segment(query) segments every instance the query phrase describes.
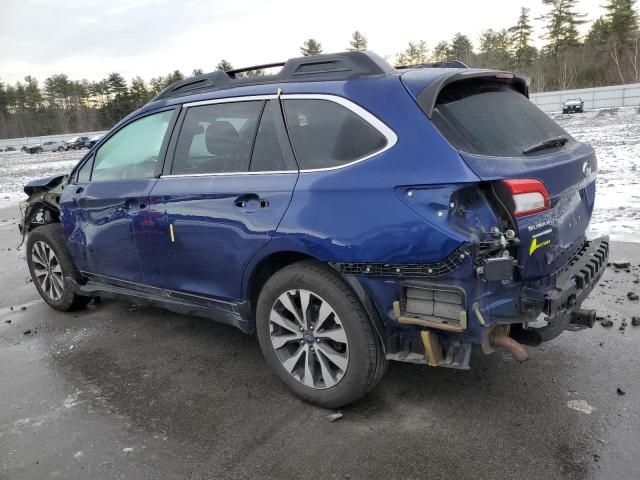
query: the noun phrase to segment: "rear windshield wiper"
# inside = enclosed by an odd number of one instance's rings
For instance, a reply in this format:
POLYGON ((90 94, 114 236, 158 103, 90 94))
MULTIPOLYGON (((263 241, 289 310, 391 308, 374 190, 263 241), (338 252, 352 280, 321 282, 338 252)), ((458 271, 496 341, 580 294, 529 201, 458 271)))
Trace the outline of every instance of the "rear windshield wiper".
POLYGON ((527 154, 542 150, 549 148, 557 147, 561 147, 565 145, 569 140, 566 136, 558 136, 540 142, 533 145, 523 150, 522 154, 527 154))

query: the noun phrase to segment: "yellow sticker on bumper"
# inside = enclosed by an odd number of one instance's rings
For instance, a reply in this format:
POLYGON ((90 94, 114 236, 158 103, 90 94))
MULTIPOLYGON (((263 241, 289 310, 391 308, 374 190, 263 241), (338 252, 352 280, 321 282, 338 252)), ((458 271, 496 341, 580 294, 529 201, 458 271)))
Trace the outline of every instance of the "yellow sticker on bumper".
POLYGON ((545 246, 550 244, 552 240, 545 240, 538 243, 538 239, 537 238, 533 238, 531 242, 531 244, 529 248, 529 254, 530 256, 538 249, 545 246))

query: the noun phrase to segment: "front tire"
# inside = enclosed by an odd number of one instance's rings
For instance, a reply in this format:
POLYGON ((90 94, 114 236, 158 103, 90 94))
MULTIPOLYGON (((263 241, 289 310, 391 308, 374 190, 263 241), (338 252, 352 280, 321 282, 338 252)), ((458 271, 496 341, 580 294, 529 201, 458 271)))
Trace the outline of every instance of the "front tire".
POLYGON ((329 267, 314 261, 303 261, 284 268, 273 275, 264 286, 258 299, 256 311, 256 327, 261 348, 267 363, 291 390, 306 401, 327 408, 336 408, 355 402, 372 390, 379 380, 386 367, 384 352, 370 320, 358 297, 343 279, 329 267))
POLYGON ((91 298, 78 295, 73 292, 72 281, 79 281, 79 275, 68 252, 60 224, 48 224, 34 229, 29 235, 26 247, 27 261, 33 282, 44 301, 54 309, 66 312, 84 307, 91 298))

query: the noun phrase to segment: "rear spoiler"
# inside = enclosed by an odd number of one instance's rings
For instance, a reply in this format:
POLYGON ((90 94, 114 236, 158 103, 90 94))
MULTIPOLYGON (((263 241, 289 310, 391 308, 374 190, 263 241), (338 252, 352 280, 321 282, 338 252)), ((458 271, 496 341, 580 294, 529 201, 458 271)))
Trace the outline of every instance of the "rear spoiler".
POLYGON ((432 81, 417 97, 417 103, 430 120, 440 92, 447 86, 453 83, 466 80, 475 79, 497 80, 513 86, 519 92, 529 98, 529 78, 522 76, 518 76, 511 72, 507 72, 488 70, 472 70, 470 71, 463 70, 459 71, 453 71, 446 73, 432 81))

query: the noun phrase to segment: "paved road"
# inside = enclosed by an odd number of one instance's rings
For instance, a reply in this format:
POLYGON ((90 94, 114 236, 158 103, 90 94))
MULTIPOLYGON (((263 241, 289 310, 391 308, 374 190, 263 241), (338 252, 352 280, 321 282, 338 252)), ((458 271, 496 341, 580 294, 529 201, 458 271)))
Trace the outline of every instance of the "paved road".
POLYGON ((640 290, 632 281, 640 274, 640 245, 615 244, 613 258, 633 260, 632 273, 609 271, 590 303, 614 319, 615 327, 569 333, 533 351, 528 362, 519 366, 506 354, 473 357, 474 370, 464 372, 393 363, 377 388, 363 402, 342 410, 344 418, 332 424, 326 417, 333 412, 310 406, 293 397, 265 366, 256 340, 224 325, 109 300, 75 314, 61 314, 48 308, 38 297, 32 284, 27 283, 23 251, 15 251, 17 213, 12 208, 0 213, 0 479, 218 478, 407 479, 520 479, 640 479, 640 326, 619 330, 621 319, 640 314, 639 305, 622 299, 630 289, 640 290), (582 400, 594 410, 589 414, 568 408, 568 402, 582 400))

